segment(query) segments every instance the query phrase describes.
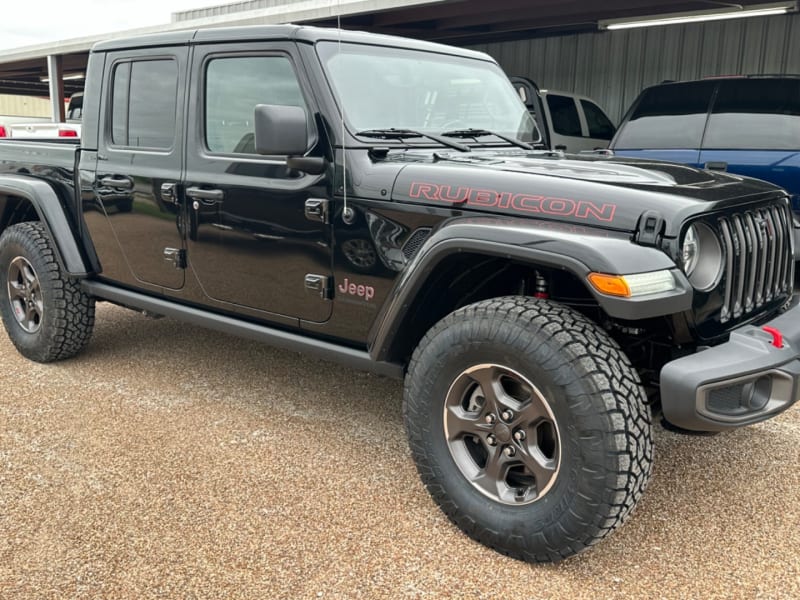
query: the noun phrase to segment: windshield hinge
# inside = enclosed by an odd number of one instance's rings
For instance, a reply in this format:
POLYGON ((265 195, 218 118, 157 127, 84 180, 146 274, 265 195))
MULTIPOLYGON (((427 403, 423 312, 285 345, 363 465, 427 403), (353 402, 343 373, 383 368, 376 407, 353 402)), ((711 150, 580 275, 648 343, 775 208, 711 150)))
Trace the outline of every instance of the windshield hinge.
POLYGON ((640 216, 636 229, 635 240, 639 245, 657 247, 660 245, 666 223, 663 217, 656 211, 647 211, 640 216))

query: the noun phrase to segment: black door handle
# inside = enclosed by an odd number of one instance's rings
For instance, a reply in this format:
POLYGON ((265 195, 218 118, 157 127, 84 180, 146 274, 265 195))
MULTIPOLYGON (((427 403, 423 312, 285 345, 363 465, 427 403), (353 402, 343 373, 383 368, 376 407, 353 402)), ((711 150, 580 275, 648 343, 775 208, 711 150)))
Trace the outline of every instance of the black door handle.
POLYGON ((715 161, 711 161, 704 164, 704 169, 708 170, 723 171, 727 171, 728 166, 728 162, 715 161))
POLYGON ((99 180, 100 184, 104 186, 109 187, 121 189, 131 189, 133 186, 133 182, 130 178, 124 177, 119 177, 111 176, 109 177, 104 177, 99 180))
POLYGON ((205 189, 194 187, 189 187, 186 191, 186 195, 191 198, 209 203, 221 202, 224 198, 224 191, 217 189, 205 189))

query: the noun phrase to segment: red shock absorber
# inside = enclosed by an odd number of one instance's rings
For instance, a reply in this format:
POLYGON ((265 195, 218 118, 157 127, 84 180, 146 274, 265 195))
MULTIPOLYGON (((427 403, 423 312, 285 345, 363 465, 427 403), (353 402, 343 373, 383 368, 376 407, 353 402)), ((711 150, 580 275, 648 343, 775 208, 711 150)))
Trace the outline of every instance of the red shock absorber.
POLYGON ((547 283, 546 279, 536 270, 535 279, 535 286, 534 297, 541 299, 548 299, 549 295, 547 283))

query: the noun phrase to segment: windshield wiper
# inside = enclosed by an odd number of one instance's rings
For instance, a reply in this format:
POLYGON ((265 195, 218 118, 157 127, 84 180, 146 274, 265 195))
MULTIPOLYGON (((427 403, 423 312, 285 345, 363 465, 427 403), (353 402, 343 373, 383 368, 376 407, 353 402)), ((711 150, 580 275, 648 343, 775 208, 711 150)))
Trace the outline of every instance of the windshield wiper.
POLYGON ((361 131, 356 133, 357 136, 366 137, 371 137, 385 139, 403 139, 417 137, 427 138, 454 149, 463 152, 470 152, 471 150, 468 146, 449 140, 437 135, 420 132, 408 129, 402 129, 390 128, 388 129, 373 129, 361 131))
POLYGON ((448 137, 465 138, 471 137, 477 139, 478 137, 491 135, 518 147, 529 150, 533 150, 535 148, 530 144, 522 141, 515 138, 485 129, 469 128, 444 132, 440 135, 448 137))

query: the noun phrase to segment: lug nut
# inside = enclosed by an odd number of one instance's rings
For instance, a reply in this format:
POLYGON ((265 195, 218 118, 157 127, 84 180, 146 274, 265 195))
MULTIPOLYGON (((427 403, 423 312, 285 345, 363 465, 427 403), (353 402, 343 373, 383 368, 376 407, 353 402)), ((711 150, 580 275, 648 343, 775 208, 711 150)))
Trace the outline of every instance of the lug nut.
POLYGON ((514 434, 514 439, 519 442, 520 442, 526 439, 526 435, 525 431, 520 429, 521 430, 517 430, 514 434))
POLYGON ((494 414, 487 414, 485 418, 485 422, 490 425, 492 425, 496 422, 496 418, 494 414))
POLYGON ((501 414, 501 417, 506 421, 511 421, 514 417, 514 415, 512 411, 508 410, 504 410, 501 414))
POLYGON ((487 438, 487 443, 491 446, 496 446, 497 442, 496 437, 492 434, 490 434, 487 438))
POLYGON ((516 450, 511 446, 506 446, 503 451, 506 456, 508 457, 512 457, 516 454, 516 450))

